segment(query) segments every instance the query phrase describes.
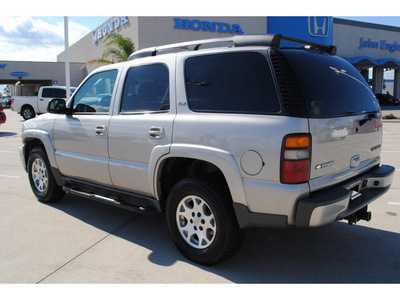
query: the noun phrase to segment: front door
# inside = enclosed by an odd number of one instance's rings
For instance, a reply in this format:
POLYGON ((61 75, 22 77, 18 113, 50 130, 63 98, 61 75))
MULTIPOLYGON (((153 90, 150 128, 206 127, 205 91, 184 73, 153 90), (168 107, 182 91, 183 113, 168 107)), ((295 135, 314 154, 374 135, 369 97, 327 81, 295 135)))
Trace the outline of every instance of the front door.
POLYGON ((60 115, 55 122, 54 131, 54 138, 55 156, 60 172, 65 176, 107 186, 111 186, 108 164, 109 160, 107 143, 108 139, 109 126, 111 115, 111 100, 113 96, 114 87, 118 73, 116 69, 109 70, 96 73, 89 77, 74 95, 71 115, 60 115))

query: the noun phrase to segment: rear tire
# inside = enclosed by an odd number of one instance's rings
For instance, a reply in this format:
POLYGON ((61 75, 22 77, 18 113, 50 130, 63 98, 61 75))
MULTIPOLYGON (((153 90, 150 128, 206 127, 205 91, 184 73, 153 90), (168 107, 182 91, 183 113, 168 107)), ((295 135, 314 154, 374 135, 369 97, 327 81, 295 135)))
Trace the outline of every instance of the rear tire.
POLYGON ((58 186, 54 177, 52 173, 49 161, 45 152, 42 147, 37 147, 32 150, 29 156, 28 163, 28 171, 29 181, 33 192, 36 197, 39 201, 47 203, 56 201, 62 198, 65 193, 62 189, 62 187, 58 186))
POLYGON ((243 234, 238 224, 231 201, 230 196, 216 189, 202 179, 187 178, 180 181, 174 186, 169 195, 167 202, 166 215, 170 234, 176 246, 181 253, 188 258, 198 263, 205 265, 210 265, 220 262, 229 258, 237 252, 242 244, 243 234))

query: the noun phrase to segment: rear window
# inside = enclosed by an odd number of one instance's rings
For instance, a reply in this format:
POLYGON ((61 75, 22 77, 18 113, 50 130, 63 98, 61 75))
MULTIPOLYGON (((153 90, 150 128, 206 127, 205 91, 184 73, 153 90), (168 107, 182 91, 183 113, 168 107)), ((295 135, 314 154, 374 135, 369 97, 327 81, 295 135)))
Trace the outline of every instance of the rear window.
POLYGON ((185 69, 185 74, 186 88, 189 107, 192 111, 205 112, 249 113, 258 114, 275 114, 281 111, 280 103, 272 77, 268 62, 265 56, 259 53, 251 52, 241 52, 237 53, 228 53, 191 57, 186 60, 185 69))
POLYGON ((291 64, 299 82, 306 101, 309 117, 328 117, 350 115, 358 114, 375 111, 380 109, 377 101, 372 91, 358 70, 348 62, 336 56, 331 56, 326 54, 314 53, 310 51, 288 50, 284 50, 283 52, 291 64))

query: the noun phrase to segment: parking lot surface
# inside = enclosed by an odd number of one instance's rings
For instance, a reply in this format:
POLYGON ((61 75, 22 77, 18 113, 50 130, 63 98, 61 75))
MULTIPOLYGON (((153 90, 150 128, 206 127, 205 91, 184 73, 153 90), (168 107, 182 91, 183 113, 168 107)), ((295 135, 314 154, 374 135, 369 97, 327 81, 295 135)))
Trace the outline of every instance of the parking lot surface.
MULTIPOLYGON (((400 283, 400 181, 399 177, 400 163, 400 121, 384 121, 384 137, 382 149, 382 163, 396 166, 394 181, 390 191, 368 206, 373 215, 370 222, 361 221, 355 225, 349 226, 344 220, 319 228, 305 229, 247 229, 243 246, 233 258, 218 265, 206 267, 195 264, 183 257, 175 248, 169 236, 164 216, 160 214, 141 215, 67 194, 60 202, 49 204, 39 203, 31 191, 27 176, 21 164, 18 152, 21 143, 20 132, 23 118, 6 108, 7 123, 0 127, 0 283, 400 283)), ((388 114, 389 108, 382 114, 388 114)))

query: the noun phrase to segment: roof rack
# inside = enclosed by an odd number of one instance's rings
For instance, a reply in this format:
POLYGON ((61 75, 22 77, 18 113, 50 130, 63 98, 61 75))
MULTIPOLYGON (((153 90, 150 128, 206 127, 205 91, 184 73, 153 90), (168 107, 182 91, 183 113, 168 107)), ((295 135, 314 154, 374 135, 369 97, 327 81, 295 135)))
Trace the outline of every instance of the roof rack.
POLYGON ((147 48, 136 52, 130 55, 127 61, 144 57, 155 56, 159 54, 159 52, 177 49, 193 50, 194 51, 198 50, 201 46, 205 45, 225 43, 231 43, 234 47, 255 46, 267 46, 279 48, 281 41, 284 41, 299 44, 306 46, 310 49, 314 50, 318 50, 332 55, 336 55, 336 47, 331 45, 326 45, 309 41, 302 40, 284 36, 277 34, 271 34, 267 35, 238 35, 230 37, 200 40, 178 43, 155 47, 147 48))

